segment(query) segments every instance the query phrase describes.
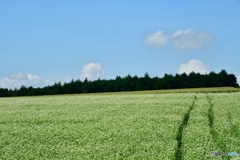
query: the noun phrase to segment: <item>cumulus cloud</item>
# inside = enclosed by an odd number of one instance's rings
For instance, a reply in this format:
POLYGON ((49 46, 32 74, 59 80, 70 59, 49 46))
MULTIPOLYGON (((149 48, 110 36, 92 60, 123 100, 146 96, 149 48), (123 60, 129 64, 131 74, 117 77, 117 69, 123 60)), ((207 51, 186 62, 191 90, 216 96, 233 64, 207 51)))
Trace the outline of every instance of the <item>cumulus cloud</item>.
POLYGON ((158 48, 158 49, 163 47, 167 44, 173 44, 173 47, 184 50, 194 50, 203 48, 207 42, 213 39, 213 38, 209 33, 203 32, 197 32, 190 28, 189 28, 185 30, 178 30, 175 32, 170 36, 164 35, 163 31, 160 30, 156 32, 151 34, 146 38, 145 43, 147 45, 151 47, 158 48))
POLYGON ((237 77, 237 81, 240 87, 240 75, 238 76, 237 77))
POLYGON ((173 42, 175 47, 179 49, 187 50, 190 49, 199 49, 203 48, 205 42, 206 42, 212 39, 212 36, 210 34, 203 32, 195 32, 190 28, 186 30, 179 30, 174 33, 172 37, 173 42))
POLYGON ((167 42, 169 39, 169 37, 163 34, 165 33, 161 30, 158 30, 158 31, 149 35, 145 41, 145 44, 151 46, 155 48, 160 48, 164 46, 167 42))
POLYGON ((200 73, 202 74, 209 73, 208 66, 201 61, 199 60, 194 59, 190 60, 188 63, 182 64, 180 65, 179 69, 179 73, 181 74, 185 72, 187 74, 191 73, 192 71, 196 73, 200 73))
POLYGON ((28 80, 32 81, 35 80, 40 80, 40 77, 36 76, 37 75, 27 74, 28 80))
POLYGON ((81 78, 82 79, 88 78, 86 79, 90 80, 94 80, 99 78, 105 74, 105 70, 104 72, 103 68, 100 63, 87 63, 89 64, 85 64, 83 67, 81 78))
POLYGON ((16 80, 27 80, 28 78, 26 73, 22 72, 17 72, 19 73, 13 73, 8 76, 9 79, 16 80))
POLYGON ((15 88, 19 88, 24 85, 24 86, 29 87, 29 86, 38 87, 42 87, 53 83, 49 80, 45 80, 40 78, 39 76, 31 74, 27 74, 23 72, 16 72, 18 73, 13 73, 8 76, 1 79, 0 80, 0 88, 11 88, 11 89, 15 88))

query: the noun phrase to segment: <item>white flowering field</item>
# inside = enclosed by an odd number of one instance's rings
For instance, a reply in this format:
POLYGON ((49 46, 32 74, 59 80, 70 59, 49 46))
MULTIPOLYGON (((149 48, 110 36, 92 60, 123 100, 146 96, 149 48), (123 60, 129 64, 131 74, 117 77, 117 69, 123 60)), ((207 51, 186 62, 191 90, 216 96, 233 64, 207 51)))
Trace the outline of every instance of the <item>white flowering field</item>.
MULTIPOLYGON (((240 153, 240 92, 230 93, 175 93, 159 94, 147 92, 140 94, 94 94, 72 95, 28 97, 8 98, 0 98, 0 159, 90 159, 180 159, 213 159, 210 155, 210 151, 221 152, 235 152, 240 153)), ((216 159, 228 159, 232 157, 213 157, 216 159)))

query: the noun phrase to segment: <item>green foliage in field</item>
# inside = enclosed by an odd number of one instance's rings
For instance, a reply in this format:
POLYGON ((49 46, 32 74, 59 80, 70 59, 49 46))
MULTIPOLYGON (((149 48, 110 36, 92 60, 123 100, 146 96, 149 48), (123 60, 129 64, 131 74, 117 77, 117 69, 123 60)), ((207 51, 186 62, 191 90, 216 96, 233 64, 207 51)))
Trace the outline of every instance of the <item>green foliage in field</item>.
POLYGON ((0 116, 0 136, 3 141, 0 142, 0 159, 46 159, 50 158, 77 159, 117 159, 121 158, 140 159, 148 157, 151 159, 174 159, 175 147, 177 143, 176 138, 178 125, 181 123, 182 117, 187 110, 192 100, 193 95, 163 95, 151 94, 149 95, 112 95, 60 96, 28 98, 23 98, 1 99, 0 116))
POLYGON ((212 95, 213 113, 214 113, 213 118, 213 133, 214 139, 218 147, 222 150, 226 151, 230 151, 240 153, 240 95, 239 93, 235 93, 229 94, 223 93, 225 94, 219 94, 215 96, 212 95))
POLYGON ((178 93, 160 94, 152 92, 136 92, 127 94, 121 93, 90 94, 76 95, 11 98, 0 98, 0 159, 181 159, 210 159, 209 151, 230 152, 234 151, 240 153, 239 147, 240 143, 239 133, 240 93, 178 93))

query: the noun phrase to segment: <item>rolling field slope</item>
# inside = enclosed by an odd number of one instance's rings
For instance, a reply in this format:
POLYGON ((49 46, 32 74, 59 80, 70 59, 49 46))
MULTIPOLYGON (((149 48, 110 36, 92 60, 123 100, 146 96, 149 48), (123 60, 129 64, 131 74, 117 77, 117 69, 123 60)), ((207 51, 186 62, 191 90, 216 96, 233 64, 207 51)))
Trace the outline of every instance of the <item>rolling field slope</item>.
MULTIPOLYGON (((226 93, 177 93, 159 94, 148 92, 139 94, 96 94, 74 95, 48 96, 34 97, 0 98, 0 159, 181 159, 213 159, 209 156, 211 151, 222 152, 235 152, 240 153, 240 92, 226 93)), ((219 159, 231 157, 214 157, 219 159)))

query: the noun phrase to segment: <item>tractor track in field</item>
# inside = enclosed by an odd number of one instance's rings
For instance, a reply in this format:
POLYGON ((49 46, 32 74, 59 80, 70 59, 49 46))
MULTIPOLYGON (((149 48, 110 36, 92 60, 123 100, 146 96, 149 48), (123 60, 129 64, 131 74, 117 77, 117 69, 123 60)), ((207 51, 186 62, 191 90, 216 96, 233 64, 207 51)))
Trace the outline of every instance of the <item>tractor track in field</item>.
POLYGON ((185 114, 181 124, 180 125, 178 129, 178 130, 176 138, 177 142, 177 147, 175 151, 175 159, 178 160, 182 160, 182 137, 184 128, 186 128, 186 126, 187 126, 191 111, 194 109, 194 106, 197 99, 196 95, 195 95, 192 103, 189 107, 188 111, 185 114))
POLYGON ((207 97, 209 105, 208 117, 210 130, 210 133, 214 139, 215 132, 213 126, 214 117, 213 106, 211 96, 210 98, 207 94, 207 97))
MULTIPOLYGON (((212 99, 208 94, 207 97, 209 105, 208 118, 209 120, 210 134, 213 140, 213 142, 217 148, 221 148, 219 149, 224 150, 226 149, 226 142, 222 143, 222 140, 220 143, 219 140, 221 139, 219 135, 216 130, 215 131, 213 124, 214 126, 214 115, 213 106, 212 99)), ((230 157, 222 157, 222 159, 227 159, 230 157)))

